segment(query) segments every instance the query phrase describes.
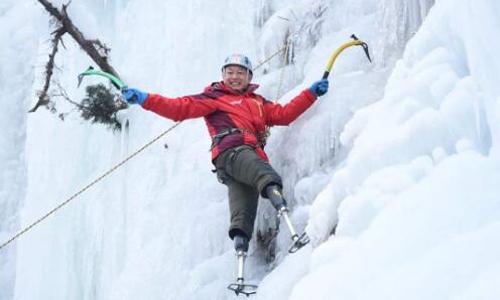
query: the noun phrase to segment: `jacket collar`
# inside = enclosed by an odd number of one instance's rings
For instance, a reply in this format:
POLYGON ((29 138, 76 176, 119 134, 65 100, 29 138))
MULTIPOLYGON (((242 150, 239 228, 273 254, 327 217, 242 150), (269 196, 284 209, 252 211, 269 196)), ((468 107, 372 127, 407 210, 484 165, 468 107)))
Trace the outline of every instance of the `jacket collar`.
POLYGON ((260 86, 257 84, 249 84, 249 85, 245 91, 241 92, 236 91, 225 85, 223 81, 219 81, 221 82, 214 82, 210 85, 205 88, 205 92, 215 91, 222 92, 226 94, 239 95, 250 95, 260 86))

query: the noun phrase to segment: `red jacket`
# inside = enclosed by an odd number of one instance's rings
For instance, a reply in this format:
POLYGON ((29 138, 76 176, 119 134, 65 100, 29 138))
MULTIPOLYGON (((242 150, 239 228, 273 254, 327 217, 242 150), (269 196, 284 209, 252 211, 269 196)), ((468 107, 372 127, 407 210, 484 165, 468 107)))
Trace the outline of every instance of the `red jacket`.
POLYGON ((234 91, 221 82, 215 82, 206 88, 202 94, 173 98, 169 98, 154 94, 149 94, 142 107, 170 119, 177 121, 193 118, 204 117, 211 137, 215 136, 228 128, 237 128, 242 131, 228 135, 221 139, 219 143, 212 148, 212 162, 224 150, 244 144, 249 145, 255 148, 260 157, 267 161, 267 157, 258 140, 258 135, 264 133, 267 125, 288 125, 297 118, 314 103, 316 96, 307 89, 302 92, 290 102, 284 106, 268 101, 254 92, 259 86, 251 83, 245 92, 239 93, 234 91))

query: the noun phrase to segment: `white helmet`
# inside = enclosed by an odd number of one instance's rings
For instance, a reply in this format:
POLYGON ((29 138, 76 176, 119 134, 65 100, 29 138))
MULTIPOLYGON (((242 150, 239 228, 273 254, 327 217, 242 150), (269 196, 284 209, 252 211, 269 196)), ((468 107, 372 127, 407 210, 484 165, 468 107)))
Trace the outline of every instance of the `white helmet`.
POLYGON ((234 54, 232 55, 231 55, 226 58, 222 67, 223 71, 227 66, 234 65, 240 66, 248 70, 249 72, 253 74, 253 72, 252 65, 250 60, 247 56, 240 54, 234 54))

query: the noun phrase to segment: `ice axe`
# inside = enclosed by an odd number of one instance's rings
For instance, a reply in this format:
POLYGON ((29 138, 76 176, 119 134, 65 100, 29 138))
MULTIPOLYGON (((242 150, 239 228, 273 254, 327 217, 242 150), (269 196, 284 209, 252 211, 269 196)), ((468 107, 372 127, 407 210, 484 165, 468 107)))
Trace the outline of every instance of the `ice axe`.
POLYGON ((335 61, 341 52, 347 48, 353 46, 361 46, 363 49, 370 63, 372 62, 370 56, 368 46, 366 43, 361 40, 359 40, 353 33, 351 36, 352 40, 349 41, 343 44, 334 51, 330 57, 325 71, 322 78, 327 79, 335 62, 335 61))
POLYGON ((80 86, 84 77, 87 76, 93 75, 102 76, 110 80, 113 85, 114 86, 121 91, 126 88, 127 88, 126 84, 120 79, 116 76, 112 74, 99 70, 94 69, 91 65, 87 70, 82 73, 78 75, 78 87, 80 86))
MULTIPOLYGON (((95 75, 104 77, 108 79, 109 79, 113 86, 115 86, 118 90, 122 91, 128 88, 128 86, 120 79, 116 76, 110 73, 99 70, 94 69, 91 65, 87 70, 82 73, 78 75, 78 87, 81 85, 82 81, 85 76, 95 75)), ((134 95, 131 101, 133 102, 137 100, 138 99, 133 99, 137 96, 134 95)), ((125 100, 122 101, 126 102, 125 100)))

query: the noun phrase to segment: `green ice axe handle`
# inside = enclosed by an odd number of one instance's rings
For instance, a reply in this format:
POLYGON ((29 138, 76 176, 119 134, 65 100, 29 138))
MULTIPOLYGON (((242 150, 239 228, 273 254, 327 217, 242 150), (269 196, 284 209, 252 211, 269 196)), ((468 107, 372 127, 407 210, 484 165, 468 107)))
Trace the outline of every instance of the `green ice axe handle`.
POLYGON ((127 87, 123 81, 122 81, 117 77, 109 73, 103 71, 97 70, 92 67, 89 67, 86 71, 78 75, 78 85, 79 87, 83 79, 83 77, 91 75, 95 75, 102 76, 110 80, 113 85, 118 89, 121 91, 122 90, 127 87))

